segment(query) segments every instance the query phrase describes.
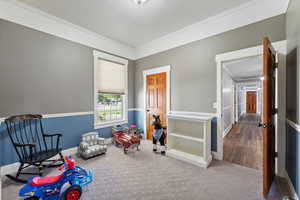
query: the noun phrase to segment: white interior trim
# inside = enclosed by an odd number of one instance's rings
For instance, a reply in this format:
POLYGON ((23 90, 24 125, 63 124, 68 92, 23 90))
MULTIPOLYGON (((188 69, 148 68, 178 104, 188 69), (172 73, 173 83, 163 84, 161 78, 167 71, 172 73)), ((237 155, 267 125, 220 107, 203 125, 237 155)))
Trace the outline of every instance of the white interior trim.
POLYGON ((135 59, 135 48, 130 46, 101 35, 66 21, 60 18, 54 16, 35 8, 29 6, 16 0, 0 0, 0 18, 40 31, 62 38, 97 49, 117 55, 131 59, 135 59))
POLYGON ((213 117, 217 117, 217 113, 213 113, 197 112, 182 111, 178 111, 172 110, 167 114, 174 115, 182 115, 197 116, 206 116, 213 117))
MULTIPOLYGON (((94 113, 93 111, 88 111, 90 112, 78 112, 68 113, 64 113, 48 114, 42 114, 43 118, 55 118, 66 117, 75 116, 86 115, 90 115, 94 113)), ((0 125, 3 121, 4 123, 4 120, 8 117, 2 117, 4 118, 0 118, 0 125)))
POLYGON ((213 159, 219 160, 223 160, 223 158, 219 157, 219 156, 218 152, 212 151, 211 151, 213 159))
MULTIPOLYGON (((86 115, 90 115, 94 114, 94 111, 90 111, 86 112, 79 112, 67 113, 63 113, 47 114, 42 114, 43 118, 53 118, 68 117, 75 116, 86 115)), ((130 108, 132 109, 128 109, 128 111, 143 111, 143 109, 141 108, 130 108)), ((4 120, 8 117, 2 117, 4 118, 0 118, 0 124, 5 121, 4 120)))
POLYGON ((0 18, 37 30, 62 38, 97 49, 134 60, 138 59, 193 42, 244 26, 264 20, 287 12, 289 0, 253 0, 234 8, 223 12, 215 16, 209 18, 157 39, 137 47, 133 47, 122 43, 101 35, 69 22, 15 0, 0 0, 0 18))
POLYGON ((137 51, 136 58, 138 59, 174 48, 180 46, 209 37, 228 31, 247 25, 264 20, 268 18, 276 16, 281 14, 286 13, 289 2, 289 0, 253 0, 235 8, 225 11, 217 15, 204 20, 162 37, 145 44, 137 47, 137 51))
POLYGON ((147 114, 146 116, 147 111, 145 110, 147 110, 146 106, 147 96, 146 92, 147 84, 146 80, 148 75, 156 74, 165 72, 167 77, 166 78, 166 116, 170 111, 170 99, 171 101, 170 93, 171 67, 169 64, 168 66, 164 66, 150 69, 146 70, 143 71, 143 85, 144 103, 143 109, 144 121, 144 134, 145 140, 147 137, 147 114))
POLYGON ((223 137, 223 138, 229 133, 233 126, 231 123, 224 131, 222 135, 223 137))
POLYGON ((192 121, 201 122, 205 122, 210 121, 216 116, 211 114, 206 113, 202 114, 204 113, 185 112, 176 111, 178 112, 171 111, 173 112, 168 113, 167 116, 168 119, 176 119, 192 121))
MULTIPOLYGON (((222 114, 222 71, 223 63, 229 61, 250 57, 263 55, 263 49, 262 45, 259 45, 259 46, 243 49, 216 55, 217 77, 217 113, 218 117, 217 128, 217 146, 218 152, 217 150, 218 158, 223 158, 223 144, 222 129, 223 125, 222 114)), ((276 51, 284 55, 286 55, 287 51, 287 44, 286 40, 282 41, 272 43, 272 44, 276 51)))
POLYGON ((85 115, 89 115, 95 113, 92 111, 88 111, 90 112, 79 112, 69 113, 65 113, 49 114, 45 114, 44 113, 43 118, 52 118, 65 117, 76 116, 85 115))
MULTIPOLYGON (((263 51, 263 49, 262 45, 257 46, 253 47, 238 50, 224 53, 216 55, 216 62, 225 62, 239 59, 247 57, 250 57, 262 55, 263 51)), ((275 49, 275 50, 284 55, 288 54, 287 53, 287 42, 288 41, 285 40, 281 41, 273 42, 272 44, 275 49)))
MULTIPOLYGON (((19 162, 16 162, 11 164, 5 165, 0 167, 0 183, 1 185, 1 181, 6 174, 11 174, 17 171, 15 170, 18 169, 19 165, 19 162)), ((66 149, 62 151, 62 154, 65 155, 73 155, 77 154, 78 148, 79 147, 71 147, 73 148, 66 149)), ((112 138, 105 138, 105 144, 111 144, 112 142, 112 138)), ((1 192, 0 195, 1 197, 1 192)))
POLYGON ((286 119, 287 123, 296 130, 296 131, 300 133, 300 125, 288 119, 286 119))
POLYGON ((132 108, 128 109, 128 111, 143 111, 145 109, 141 108, 132 108))
POLYGON ((94 58, 94 67, 93 71, 94 75, 94 111, 96 110, 97 102, 97 94, 96 81, 97 77, 96 76, 96 71, 97 63, 99 59, 103 59, 109 61, 118 63, 124 65, 125 69, 125 90, 124 101, 124 105, 123 109, 124 117, 122 120, 113 121, 97 124, 95 122, 97 122, 96 117, 96 112, 94 112, 94 126, 95 129, 104 128, 114 126, 116 125, 128 123, 128 60, 115 56, 105 53, 94 50, 93 52, 94 58))

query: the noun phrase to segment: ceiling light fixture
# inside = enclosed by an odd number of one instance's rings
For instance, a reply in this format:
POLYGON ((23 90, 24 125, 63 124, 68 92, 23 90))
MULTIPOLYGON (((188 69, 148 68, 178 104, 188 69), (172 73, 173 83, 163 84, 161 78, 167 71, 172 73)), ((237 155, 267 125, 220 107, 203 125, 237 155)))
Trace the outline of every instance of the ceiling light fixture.
POLYGON ((140 5, 144 4, 150 0, 133 0, 136 4, 140 5))

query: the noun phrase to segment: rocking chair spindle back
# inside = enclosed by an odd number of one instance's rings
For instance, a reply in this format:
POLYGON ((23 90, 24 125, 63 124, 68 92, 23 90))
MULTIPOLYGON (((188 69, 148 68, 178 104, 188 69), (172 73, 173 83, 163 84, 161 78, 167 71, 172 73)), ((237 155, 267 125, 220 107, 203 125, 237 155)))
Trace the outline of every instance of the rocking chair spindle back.
POLYGON ((19 115, 10 117, 5 120, 6 125, 8 134, 16 152, 19 158, 20 166, 15 178, 14 176, 8 175, 7 176, 12 179, 19 182, 26 182, 18 178, 20 174, 27 174, 38 175, 42 176, 42 170, 44 166, 50 167, 57 166, 65 162, 61 153, 60 140, 62 134, 45 134, 42 123, 42 115, 36 114, 28 114, 24 115, 19 115), (40 172, 37 173, 27 173, 21 171, 30 166, 36 166, 40 172), (58 154, 60 158, 56 160, 49 160, 58 154), (51 164, 46 165, 45 162, 53 162, 51 164), (60 164, 52 164, 58 162, 59 160, 60 164))

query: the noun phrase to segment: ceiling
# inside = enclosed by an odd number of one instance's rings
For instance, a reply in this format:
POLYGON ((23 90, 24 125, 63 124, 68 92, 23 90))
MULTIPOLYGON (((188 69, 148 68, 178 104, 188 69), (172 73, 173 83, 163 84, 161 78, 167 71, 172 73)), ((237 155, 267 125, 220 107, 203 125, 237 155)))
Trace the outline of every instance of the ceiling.
POLYGON ((251 0, 228 0, 224 1, 216 0, 152 0, 141 6, 134 4, 132 0, 90 0, 86 1, 82 0, 18 0, 21 2, 77 25, 83 27, 99 34, 132 46, 136 47, 193 24, 225 11, 234 8, 251 0))
POLYGON ((262 56, 254 56, 256 57, 251 57, 238 60, 231 61, 224 63, 223 67, 226 69, 226 70, 234 80, 239 81, 245 79, 259 79, 262 75, 262 56))

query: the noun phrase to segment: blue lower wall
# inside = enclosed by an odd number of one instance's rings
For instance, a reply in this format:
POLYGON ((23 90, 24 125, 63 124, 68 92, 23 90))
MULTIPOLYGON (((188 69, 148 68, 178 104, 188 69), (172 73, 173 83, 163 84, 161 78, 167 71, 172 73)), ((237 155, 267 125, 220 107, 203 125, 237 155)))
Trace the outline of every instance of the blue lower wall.
POLYGON ((215 152, 217 152, 218 148, 217 150, 217 119, 216 117, 212 119, 211 130, 211 150, 215 152))
POLYGON ((297 194, 298 194, 299 197, 300 191, 300 133, 291 126, 288 124, 286 125, 287 129, 286 134, 287 134, 286 141, 286 170, 293 184, 297 194))
MULTIPOLYGON (((80 136, 86 132, 97 131, 99 132, 101 137, 107 138, 111 138, 111 128, 106 128, 95 130, 93 127, 93 114, 88 114, 90 115, 70 116, 66 117, 48 118, 43 119, 43 123, 44 127, 46 133, 62 133, 63 135, 62 141, 63 149, 66 149, 78 146, 80 142, 80 136)), ((6 130, 5 124, 1 122, 0 129, 0 150, 1 154, 0 159, 0 166, 9 164, 18 161, 17 155, 14 150, 6 130)), ((128 124, 135 124, 144 131, 144 115, 142 111, 128 111, 128 124)), ((212 150, 217 152, 217 120, 215 117, 212 121, 212 150)))
POLYGON ((135 121, 136 125, 144 131, 144 127, 145 129, 144 124, 144 115, 142 111, 135 111, 135 121))
MULTIPOLYGON (((72 116, 65 117, 51 118, 47 118, 43 119, 44 129, 46 133, 62 133, 63 135, 62 141, 63 149, 66 149, 78 146, 80 142, 80 136, 84 133, 95 131, 93 127, 93 114, 88 115, 72 116)), ((0 129, 0 165, 4 165, 12 163, 18 161, 18 159, 10 140, 6 130, 5 124, 1 122, 0 129)), ((101 137, 107 138, 111 137, 111 128, 96 129, 100 134, 101 137)), ((135 113, 132 111, 128 111, 128 124, 134 124, 135 120, 135 113)))

